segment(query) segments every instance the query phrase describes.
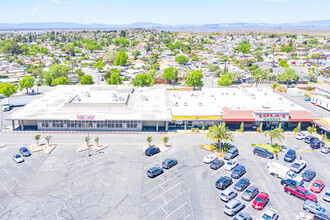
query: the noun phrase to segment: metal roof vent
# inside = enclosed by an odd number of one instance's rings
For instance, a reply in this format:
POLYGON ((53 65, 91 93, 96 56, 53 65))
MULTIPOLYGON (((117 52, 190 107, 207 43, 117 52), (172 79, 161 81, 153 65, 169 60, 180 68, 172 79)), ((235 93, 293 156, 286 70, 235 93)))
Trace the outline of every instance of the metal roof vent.
POLYGON ((188 103, 186 102, 184 102, 184 106, 188 106, 188 103))

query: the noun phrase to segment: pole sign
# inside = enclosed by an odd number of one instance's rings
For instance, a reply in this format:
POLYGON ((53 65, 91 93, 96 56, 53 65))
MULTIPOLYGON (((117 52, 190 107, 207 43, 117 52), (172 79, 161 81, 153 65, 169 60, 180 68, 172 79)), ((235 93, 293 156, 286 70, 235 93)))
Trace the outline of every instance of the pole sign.
POLYGON ((254 112, 256 122, 257 121, 288 121, 289 119, 289 113, 287 112, 278 112, 272 113, 266 112, 268 113, 262 112, 254 112))

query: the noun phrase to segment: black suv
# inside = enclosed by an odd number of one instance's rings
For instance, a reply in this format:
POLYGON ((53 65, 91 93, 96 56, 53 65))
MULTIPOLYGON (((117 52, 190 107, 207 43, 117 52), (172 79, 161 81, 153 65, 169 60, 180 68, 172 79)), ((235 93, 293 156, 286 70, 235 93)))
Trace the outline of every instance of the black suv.
POLYGON ((233 183, 232 179, 229 177, 221 177, 221 178, 217 180, 215 185, 216 187, 217 188, 223 190, 225 189, 233 183))
POLYGON ((325 144, 325 143, 317 139, 318 140, 315 140, 310 143, 310 147, 314 149, 318 149, 324 146, 325 144))
POLYGON ((246 173, 246 170, 244 166, 243 165, 239 165, 232 171, 231 176, 232 178, 237 179, 238 179, 246 173))
POLYGON ((148 156, 151 156, 160 152, 160 149, 156 147, 152 146, 148 148, 145 150, 145 154, 148 156))
POLYGON ((285 161, 289 162, 293 162, 296 158, 296 151, 291 149, 289 149, 285 155, 284 158, 285 161))
POLYGON ((301 185, 296 181, 291 179, 282 179, 281 181, 281 185, 286 186, 291 186, 295 188, 296 188, 301 185))
POLYGON ((273 153, 272 153, 265 149, 260 147, 256 147, 253 149, 253 153, 256 155, 270 159, 273 159, 274 157, 273 153))

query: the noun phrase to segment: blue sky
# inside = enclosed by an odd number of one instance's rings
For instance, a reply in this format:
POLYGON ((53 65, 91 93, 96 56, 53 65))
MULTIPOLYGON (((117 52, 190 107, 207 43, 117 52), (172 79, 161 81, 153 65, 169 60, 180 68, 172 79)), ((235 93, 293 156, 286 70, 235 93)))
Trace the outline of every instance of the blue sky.
POLYGON ((21 0, 2 0, 1 6, 0 23, 53 22, 71 22, 86 23, 121 24, 128 24, 136 22, 151 22, 165 24, 206 24, 236 22, 254 22, 279 23, 330 19, 330 0, 223 0, 122 0, 21 0))

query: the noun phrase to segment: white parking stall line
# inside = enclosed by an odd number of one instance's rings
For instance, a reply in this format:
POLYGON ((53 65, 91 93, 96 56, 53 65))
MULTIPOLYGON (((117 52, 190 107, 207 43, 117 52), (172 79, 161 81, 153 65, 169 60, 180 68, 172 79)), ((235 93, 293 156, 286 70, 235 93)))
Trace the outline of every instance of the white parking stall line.
POLYGON ((2 186, 13 198, 13 196, 5 186, 1 183, 0 184, 2 186))
POLYGON ((2 210, 3 207, 0 203, 0 207, 2 210))
POLYGON ((169 214, 166 218, 167 218, 177 211, 178 210, 187 204, 189 202, 185 202, 184 204, 180 206, 169 214))
POLYGON ((212 176, 221 170, 220 167, 218 170, 214 171, 211 175, 212 176))
POLYGON ((253 202, 254 199, 252 199, 245 207, 241 212, 243 212, 249 207, 250 207, 253 202))
POLYGON ((161 208, 165 213, 167 216, 166 217, 170 216, 169 215, 163 208, 161 208))
POLYGON ((320 199, 317 198, 318 203, 323 207, 325 207, 323 203, 324 202, 320 202, 324 199, 322 199, 326 191, 326 190, 325 186, 321 195, 320 193, 320 199))
POLYGON ((22 171, 20 167, 15 163, 14 162, 14 166, 17 167, 20 172, 23 173, 24 176, 29 177, 24 171, 22 171))
POLYGON ((146 168, 151 167, 155 165, 155 164, 159 164, 159 162, 155 162, 153 163, 148 165, 143 168, 144 169, 148 169, 146 168))
MULTIPOLYGON (((158 196, 154 198, 142 205, 143 206, 147 205, 148 204, 157 198, 160 197, 161 197, 165 202, 164 206, 165 205, 172 201, 186 191, 183 191, 170 200, 168 201, 167 201, 161 196, 164 194, 173 188, 173 187, 171 188, 166 191, 165 191, 158 196)), ((177 183, 174 187, 178 185, 177 183)), ((179 184, 182 183, 181 181, 179 184)))
MULTIPOLYGON (((15 179, 12 175, 11 176, 8 171, 3 168, 3 169, 8 175, 9 176, 11 177, 11 179, 15 180, 15 179)), ((10 180, 6 181, 7 182, 10 180)))
POLYGON ((269 208, 268 208, 263 211, 263 213, 256 219, 261 219, 261 218, 269 208))
POLYGON ((144 196, 149 193, 151 192, 160 186, 161 185, 159 185, 155 187, 143 194, 141 195, 144 196))
POLYGON ((190 214, 189 214, 184 218, 183 219, 183 220, 188 219, 186 218, 190 217, 190 214))

